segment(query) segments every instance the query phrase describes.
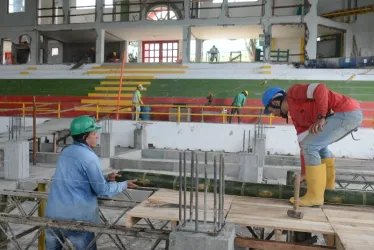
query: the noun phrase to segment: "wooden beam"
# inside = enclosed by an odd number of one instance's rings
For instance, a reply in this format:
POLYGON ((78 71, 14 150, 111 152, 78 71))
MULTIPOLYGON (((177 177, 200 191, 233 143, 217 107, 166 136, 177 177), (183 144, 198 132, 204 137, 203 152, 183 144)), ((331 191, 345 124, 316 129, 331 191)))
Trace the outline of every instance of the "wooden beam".
POLYGON ((277 250, 317 250, 336 249, 332 247, 318 246, 309 245, 297 244, 293 244, 284 242, 274 241, 268 241, 243 237, 236 237, 235 242, 235 246, 238 247, 247 247, 256 249, 277 250))

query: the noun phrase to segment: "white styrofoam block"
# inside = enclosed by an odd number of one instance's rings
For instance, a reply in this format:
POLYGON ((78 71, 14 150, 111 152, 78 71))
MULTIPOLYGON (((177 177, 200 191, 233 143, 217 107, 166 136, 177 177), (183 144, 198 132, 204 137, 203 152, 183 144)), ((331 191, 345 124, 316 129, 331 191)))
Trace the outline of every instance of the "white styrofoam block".
POLYGON ((5 143, 4 152, 4 178, 10 180, 15 180, 27 178, 29 177, 29 141, 18 141, 12 140, 14 141, 9 141, 5 143))

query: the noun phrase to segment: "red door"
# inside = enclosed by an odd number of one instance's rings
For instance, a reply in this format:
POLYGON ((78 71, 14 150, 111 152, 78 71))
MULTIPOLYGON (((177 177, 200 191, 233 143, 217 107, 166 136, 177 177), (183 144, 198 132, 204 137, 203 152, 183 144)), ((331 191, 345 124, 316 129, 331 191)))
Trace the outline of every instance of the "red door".
POLYGON ((179 44, 178 40, 175 40, 171 41, 143 41, 142 46, 142 62, 145 63, 174 63, 178 60, 178 56, 179 44))

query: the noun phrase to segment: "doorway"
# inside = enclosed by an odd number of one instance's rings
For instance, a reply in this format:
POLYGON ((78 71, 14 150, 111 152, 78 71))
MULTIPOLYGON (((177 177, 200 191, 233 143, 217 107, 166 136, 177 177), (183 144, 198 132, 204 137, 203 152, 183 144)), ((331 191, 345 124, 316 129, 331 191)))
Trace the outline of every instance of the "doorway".
POLYGON ((143 41, 142 46, 142 62, 145 63, 176 63, 178 59, 178 55, 179 45, 178 40, 174 40, 170 41, 143 41))

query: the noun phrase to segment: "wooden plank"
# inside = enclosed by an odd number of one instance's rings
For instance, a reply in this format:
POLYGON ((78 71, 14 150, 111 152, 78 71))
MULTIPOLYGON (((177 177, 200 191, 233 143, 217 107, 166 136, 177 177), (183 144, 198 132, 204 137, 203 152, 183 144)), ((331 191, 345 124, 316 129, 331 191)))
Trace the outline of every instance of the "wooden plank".
POLYGON ((231 205, 226 221, 243 226, 254 226, 258 227, 278 229, 305 232, 319 232, 325 234, 334 234, 333 230, 321 208, 313 208, 303 207, 299 209, 304 213, 304 218, 300 220, 295 219, 287 216, 287 210, 292 209, 292 206, 286 201, 281 200, 243 197, 235 197, 231 205))
MULTIPOLYGON (((179 220, 179 192, 172 190, 161 189, 139 205, 134 208, 127 213, 126 220, 126 227, 131 227, 135 225, 140 219, 148 218, 154 220, 168 220, 172 222, 175 222, 179 220)), ((207 196, 207 222, 213 222, 214 213, 213 210, 213 194, 208 193, 207 196)), ((199 200, 198 213, 199 221, 203 221, 204 211, 204 206, 203 193, 199 193, 199 200)), ((230 208, 233 197, 226 195, 225 196, 224 216, 226 217, 227 213, 230 208)), ((186 207, 187 211, 186 216, 189 220, 189 193, 187 193, 187 205, 186 207)), ((193 213, 192 218, 195 219, 195 209, 193 209, 193 213)), ((193 207, 195 204, 193 202, 193 207)), ((218 201, 217 204, 218 207, 218 201)))
POLYGON ((317 250, 336 249, 332 247, 316 246, 311 245, 295 244, 290 243, 275 241, 267 241, 244 237, 236 237, 235 240, 235 246, 238 247, 248 247, 251 249, 256 249, 277 250, 317 250))
POLYGON ((336 233, 335 241, 337 249, 353 250, 370 249, 374 249, 374 207, 364 207, 354 206, 350 207, 332 206, 326 206, 323 210, 336 233))

